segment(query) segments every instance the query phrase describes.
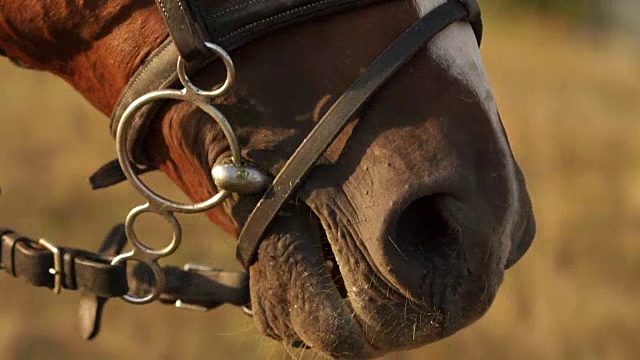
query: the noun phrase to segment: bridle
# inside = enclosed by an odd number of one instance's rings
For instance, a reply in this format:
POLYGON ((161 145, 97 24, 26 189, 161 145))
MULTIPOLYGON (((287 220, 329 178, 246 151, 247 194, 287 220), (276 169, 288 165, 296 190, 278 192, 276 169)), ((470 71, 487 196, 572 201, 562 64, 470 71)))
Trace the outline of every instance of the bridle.
MULTIPOLYGON (((170 33, 170 38, 149 57, 134 76, 120 98, 112 116, 112 130, 115 136, 118 159, 99 170, 91 179, 95 189, 108 186, 126 178, 147 202, 131 210, 123 225, 118 226, 110 233, 98 254, 81 250, 57 247, 44 240, 35 242, 8 229, 0 229, 1 246, 0 265, 8 274, 25 278, 34 285, 52 288, 57 294, 63 288, 83 291, 86 295, 80 308, 86 311, 81 317, 85 338, 92 338, 97 333, 101 309, 107 298, 120 296, 130 303, 143 304, 159 299, 184 307, 190 307, 183 297, 162 299, 169 285, 181 281, 188 283, 193 275, 209 276, 211 286, 228 285, 205 309, 227 302, 242 306, 250 302, 248 291, 248 275, 192 266, 182 270, 160 266, 157 261, 174 253, 180 244, 183 233, 175 213, 191 214, 204 212, 222 204, 231 194, 263 194, 241 231, 237 248, 237 257, 246 270, 255 262, 263 235, 280 209, 288 200, 323 153, 346 124, 386 81, 390 78, 432 38, 454 22, 463 20, 470 22, 479 44, 482 36, 482 25, 479 7, 475 0, 448 0, 421 18, 379 55, 367 69, 335 102, 312 130, 274 178, 243 158, 238 140, 231 124, 212 104, 212 100, 226 93, 233 85, 235 70, 232 59, 224 48, 232 49, 262 34, 254 28, 241 27, 218 39, 223 43, 236 38, 225 46, 208 42, 206 24, 192 5, 181 0, 156 0, 170 33), (193 204, 178 203, 163 197, 147 187, 138 175, 149 170, 135 153, 159 102, 166 100, 184 101, 195 105, 217 122, 229 145, 231 157, 214 165, 210 175, 219 192, 206 201, 193 204), (143 213, 155 213, 164 218, 173 228, 173 239, 169 245, 157 250, 141 242, 133 229, 137 218, 143 213), (223 84, 212 90, 201 90, 191 82, 188 76, 218 58, 226 67, 226 77, 223 84), (129 294, 131 278, 127 276, 125 263, 130 260, 143 263, 151 270, 153 281, 146 276, 147 295, 140 297, 129 294), (132 251, 118 255, 127 241, 132 245, 132 251), (172 88, 177 79, 183 88, 179 90, 172 88)), ((330 7, 351 8, 381 0, 298 0, 298 7, 279 10, 286 18, 271 16, 251 24, 259 24, 263 32, 303 20, 314 14, 326 14, 330 7)), ((274 1, 278 7, 291 1, 274 1)), ((182 292, 191 291, 185 287, 182 292)))

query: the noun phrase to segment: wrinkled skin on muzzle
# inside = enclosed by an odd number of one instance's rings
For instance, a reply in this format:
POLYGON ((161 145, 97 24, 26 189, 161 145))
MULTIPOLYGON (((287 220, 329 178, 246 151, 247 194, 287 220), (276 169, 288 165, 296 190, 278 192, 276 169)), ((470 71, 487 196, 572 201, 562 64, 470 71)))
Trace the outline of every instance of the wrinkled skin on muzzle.
MULTIPOLYGON (((525 182, 509 147, 470 26, 463 22, 448 27, 404 66, 359 112, 338 136, 267 230, 250 273, 251 303, 257 327, 261 332, 288 345, 308 346, 325 355, 346 358, 373 358, 394 351, 419 347, 450 335, 478 319, 490 308, 506 271, 524 255, 534 236, 535 224, 525 182)), ((233 51, 238 77, 231 93, 218 100, 216 106, 231 120, 246 158, 274 176, 329 107, 381 51, 439 0, 421 0, 420 8, 412 2, 390 2, 287 28, 233 51)), ((209 174, 212 166, 230 157, 226 140, 213 120, 187 103, 170 103, 158 115, 163 118, 151 125, 145 146, 146 157, 158 166, 195 201, 207 199, 216 191, 209 174)), ((224 213, 218 210, 207 213, 213 221, 237 233, 258 201, 260 196, 235 196, 225 203, 224 213)), ((225 76, 221 64, 213 64, 196 76, 200 87, 213 86, 225 76)))
MULTIPOLYGON (((382 87, 336 139, 268 229, 251 270, 251 304, 259 331, 289 345, 308 346, 327 356, 351 358, 375 357, 393 351, 418 347, 450 335, 477 320, 491 306, 506 271, 524 255, 533 240, 535 224, 524 179, 511 153, 470 26, 461 22, 444 30, 382 87)), ((393 1, 283 29, 239 48, 231 54, 237 66, 237 79, 232 92, 216 103, 237 131, 246 159, 275 175, 331 104, 383 50, 424 13, 445 0, 393 1)), ((0 8, 0 45, 13 59, 62 76, 104 113, 109 113, 123 87, 144 57, 162 41, 167 32, 153 2, 115 1, 100 4, 118 11, 99 11, 88 17, 76 11, 92 7, 63 7, 45 0, 29 3, 35 10, 22 12, 22 4, 6 2, 0 8), (78 39, 71 37, 88 18, 93 20, 78 39), (61 13, 59 17, 41 17, 52 9, 61 13), (114 20, 125 21, 113 32, 114 20)), ((209 174, 212 166, 230 157, 228 146, 215 122, 192 105, 171 103, 164 107, 147 134, 144 153, 196 202, 207 199, 216 191, 209 174)), ((232 232, 240 229, 258 201, 258 196, 237 196, 225 203, 225 212, 210 211, 208 217, 232 232)), ((215 86, 224 76, 221 64, 213 64, 196 76, 200 87, 215 86)))
MULTIPOLYGON (((258 261, 251 269, 252 299, 257 320, 263 332, 292 344, 299 339, 307 345, 335 356, 373 356, 389 351, 416 347, 448 336, 479 318, 490 306, 502 281, 505 269, 521 256, 532 238, 534 226, 530 206, 519 170, 511 180, 504 164, 510 154, 501 152, 493 128, 486 126, 489 120, 476 103, 460 100, 451 108, 442 104, 452 104, 436 96, 426 109, 416 111, 418 91, 413 93, 385 97, 363 113, 352 131, 343 133, 344 148, 329 151, 324 163, 315 168, 305 183, 295 206, 289 206, 275 222, 260 249, 258 261), (401 128, 392 128, 390 119, 410 119, 413 111, 421 116, 405 123, 401 128), (517 181, 517 193, 509 193, 510 181, 517 181), (459 137, 464 132, 474 134, 474 138, 459 137)), ((446 81, 453 89, 444 94, 465 93, 451 78, 446 81)), ((390 87, 401 91, 403 78, 390 87)), ((412 81, 409 75, 403 81, 412 81)))
MULTIPOLYGON (((307 346, 332 357, 375 357, 391 351, 414 348, 447 337, 481 317, 491 305, 506 271, 527 251, 536 230, 524 179, 514 160, 482 66, 470 25, 461 23, 446 29, 396 74, 344 129, 267 231, 254 264, 250 267, 252 308, 260 331, 287 344, 307 346)), ((292 28, 237 50, 234 54, 239 76, 234 93, 220 101, 220 109, 232 120, 248 159, 275 175, 327 108, 369 63, 418 17, 415 7, 389 3, 292 28), (297 78, 302 86, 291 89, 297 78), (343 39, 334 44, 325 39, 343 39), (318 52, 317 44, 323 44, 323 51, 318 52)), ((205 169, 229 156, 225 142, 211 121, 184 104, 171 109, 158 131, 180 133, 176 136, 197 160, 203 146, 208 150, 205 169)), ((240 228, 259 197, 235 197, 225 207, 232 222, 240 228)), ((214 83, 221 73, 213 67, 203 80, 214 83)))

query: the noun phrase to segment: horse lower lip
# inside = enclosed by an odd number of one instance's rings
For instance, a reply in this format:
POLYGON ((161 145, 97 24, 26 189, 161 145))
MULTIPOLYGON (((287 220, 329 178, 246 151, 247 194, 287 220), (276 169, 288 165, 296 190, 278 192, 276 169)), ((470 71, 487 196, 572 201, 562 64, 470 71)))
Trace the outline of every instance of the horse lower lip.
MULTIPOLYGON (((337 265, 337 261, 324 257, 322 241, 324 232, 301 207, 291 210, 291 216, 278 216, 264 237, 256 263, 252 267, 251 283, 254 318, 262 329, 289 343, 294 342, 298 345, 302 345, 301 341, 321 352, 335 356, 347 352, 355 353, 359 357, 370 357, 375 351, 363 336, 363 332, 358 321, 354 321, 352 309, 348 301, 341 296, 335 283, 328 276, 327 261, 337 265)), ((334 271, 338 268, 334 264, 334 271)))

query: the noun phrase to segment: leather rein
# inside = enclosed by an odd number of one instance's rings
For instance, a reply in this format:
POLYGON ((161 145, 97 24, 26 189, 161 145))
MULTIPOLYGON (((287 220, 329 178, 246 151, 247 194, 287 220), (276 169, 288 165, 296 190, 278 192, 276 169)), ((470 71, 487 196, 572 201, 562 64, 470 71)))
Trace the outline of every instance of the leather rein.
MULTIPOLYGON (((34 286, 51 288, 56 294, 63 290, 80 290, 83 294, 80 304, 80 329, 84 338, 91 339, 98 334, 103 306, 109 298, 118 297, 135 304, 144 304, 157 300, 184 308, 205 311, 225 303, 241 306, 249 313, 250 302, 248 269, 255 262, 263 235, 276 215, 344 126, 389 78, 393 76, 420 49, 436 35, 453 23, 459 21, 470 21, 479 45, 483 34, 480 10, 476 0, 448 0, 418 20, 378 56, 367 69, 336 101, 312 130, 274 178, 242 158, 240 146, 230 122, 210 103, 232 87, 235 74, 233 62, 227 51, 257 37, 260 33, 245 27, 218 38, 218 44, 209 42, 207 27, 200 14, 184 0, 156 0, 170 33, 170 38, 146 60, 123 92, 112 116, 112 131, 115 135, 118 159, 104 166, 90 180, 95 189, 108 186, 126 179, 146 199, 146 203, 131 210, 124 224, 119 224, 109 233, 96 253, 84 250, 56 246, 43 239, 35 241, 6 228, 0 228, 0 269, 13 277, 23 278, 34 286), (211 177, 220 191, 210 199, 197 204, 184 204, 171 201, 152 191, 140 180, 139 175, 152 169, 143 166, 136 149, 160 102, 168 99, 188 102, 200 108, 219 124, 229 144, 232 157, 213 166, 211 177), (229 272, 204 266, 189 264, 182 268, 159 265, 157 261, 172 254, 180 244, 182 232, 174 213, 200 213, 222 204, 233 192, 240 195, 262 193, 262 197, 244 225, 237 246, 237 258, 248 272, 229 272), (151 211, 164 218, 174 229, 173 241, 166 248, 154 249, 141 242, 133 229, 137 216, 151 211), (193 85, 188 76, 215 60, 222 60, 227 70, 227 76, 223 84, 212 90, 204 90, 193 85), (132 245, 133 251, 120 254, 127 241, 132 245), (140 263, 134 267, 125 265, 130 259, 140 263), (184 88, 178 90, 174 88, 177 82, 184 88)), ((281 12, 300 15, 296 21, 302 21, 311 16, 311 10, 318 14, 328 13, 326 0, 302 0, 306 5, 281 12)), ((377 0, 347 1, 341 9, 373 2, 377 0)), ((285 22, 268 24, 270 28, 282 27, 293 21, 285 22)), ((329 5, 336 6, 337 1, 329 1, 329 5)), ((264 20, 251 23, 264 24, 264 20)))

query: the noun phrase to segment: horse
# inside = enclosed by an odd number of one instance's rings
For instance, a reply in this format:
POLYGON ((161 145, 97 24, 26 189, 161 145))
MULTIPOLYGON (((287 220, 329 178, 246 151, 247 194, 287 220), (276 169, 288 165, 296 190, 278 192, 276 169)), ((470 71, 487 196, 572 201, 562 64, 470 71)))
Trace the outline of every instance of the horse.
MULTIPOLYGON (((478 320, 491 306, 506 271, 523 257, 535 236, 535 221, 524 177, 514 158, 480 57, 478 29, 462 18, 436 32, 429 42, 416 50, 339 130, 265 228, 247 262, 251 312, 260 333, 284 343, 308 347, 329 357, 371 358, 395 351, 415 348, 447 337, 478 320)), ((437 0, 337 1, 308 1, 294 10, 303 11, 319 4, 330 7, 288 23, 252 32, 263 23, 296 13, 286 8, 276 16, 255 20, 242 29, 249 35, 228 49, 237 75, 231 88, 212 102, 229 120, 242 150, 242 159, 276 179, 305 137, 330 113, 354 79, 363 74, 378 55, 416 23, 444 5, 469 1, 437 0)), ((106 116, 113 114, 135 75, 144 72, 144 63, 172 36, 165 21, 167 9, 149 0, 82 1, 78 0, 4 0, 0 5, 0 53, 22 66, 51 73, 64 79, 106 116)), ((162 171, 194 202, 205 201, 221 191, 210 170, 230 158, 233 151, 221 126, 192 102, 163 101, 136 142, 131 160, 162 171)), ((263 12, 291 1, 200 1, 187 4, 204 27, 190 28, 190 35, 213 38, 216 26, 242 8, 263 12)), ((243 229, 265 194, 231 194, 218 207, 206 210, 206 217, 229 233, 242 238, 243 229)), ((189 73, 202 89, 215 88, 229 73, 226 61, 210 61, 189 73)))

